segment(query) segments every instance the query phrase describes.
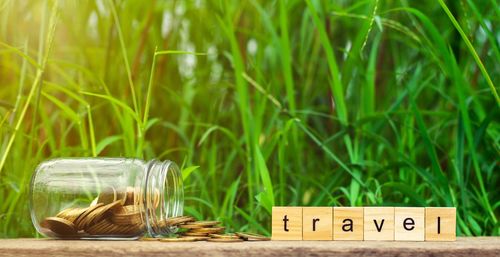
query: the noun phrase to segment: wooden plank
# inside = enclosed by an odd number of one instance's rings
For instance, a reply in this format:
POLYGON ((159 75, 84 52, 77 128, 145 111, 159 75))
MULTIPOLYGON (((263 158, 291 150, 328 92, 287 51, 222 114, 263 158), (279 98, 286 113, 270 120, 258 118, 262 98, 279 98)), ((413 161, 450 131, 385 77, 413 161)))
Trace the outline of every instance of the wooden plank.
POLYGON ((459 237, 456 242, 387 242, 365 241, 278 241, 256 242, 228 243, 195 242, 183 243, 173 243, 146 241, 81 241, 38 239, 8 239, 0 240, 0 256, 14 256, 18 257, 29 256, 43 257, 48 256, 54 257, 103 256, 115 256, 119 257, 128 256, 152 257, 159 256, 173 256, 177 257, 192 256, 200 257, 207 256, 257 256, 261 257, 286 255, 293 256, 334 256, 338 257, 347 256, 440 256, 444 255, 451 256, 497 256, 500 251, 500 237, 485 237, 467 238, 459 237))

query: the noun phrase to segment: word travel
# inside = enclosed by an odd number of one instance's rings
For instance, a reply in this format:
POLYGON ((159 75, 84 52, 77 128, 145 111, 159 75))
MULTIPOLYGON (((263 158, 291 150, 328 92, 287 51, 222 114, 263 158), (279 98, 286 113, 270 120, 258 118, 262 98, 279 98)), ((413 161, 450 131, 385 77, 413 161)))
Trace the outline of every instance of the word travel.
POLYGON ((450 207, 333 207, 272 207, 272 240, 354 240, 377 241, 456 241, 456 207, 450 207))

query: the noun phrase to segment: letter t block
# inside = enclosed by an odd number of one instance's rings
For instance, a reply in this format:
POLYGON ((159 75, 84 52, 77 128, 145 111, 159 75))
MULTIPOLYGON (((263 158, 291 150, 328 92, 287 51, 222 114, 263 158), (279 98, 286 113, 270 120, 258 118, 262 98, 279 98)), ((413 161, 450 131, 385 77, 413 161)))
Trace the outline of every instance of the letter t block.
POLYGON ((272 207, 272 240, 302 240, 303 207, 272 207))

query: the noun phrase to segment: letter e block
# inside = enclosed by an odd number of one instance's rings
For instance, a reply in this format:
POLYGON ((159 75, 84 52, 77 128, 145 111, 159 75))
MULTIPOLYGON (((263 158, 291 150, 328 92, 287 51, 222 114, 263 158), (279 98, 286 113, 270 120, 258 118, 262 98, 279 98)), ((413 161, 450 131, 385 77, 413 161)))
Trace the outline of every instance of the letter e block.
POLYGON ((303 207, 303 227, 302 225, 303 233, 303 240, 333 240, 333 228, 332 224, 333 220, 333 207, 303 207))
POLYGON ((425 241, 456 241, 456 207, 426 207, 425 210, 425 241))
POLYGON ((378 241, 376 240, 384 241, 394 241, 394 207, 364 207, 364 240, 371 240, 378 241))
POLYGON ((302 240, 302 207, 272 207, 272 240, 302 240))
POLYGON ((425 208, 413 207, 395 207, 395 241, 424 241, 425 232, 424 228, 425 224, 424 216, 425 208))
POLYGON ((333 234, 334 240, 363 240, 364 236, 363 235, 364 230, 363 225, 363 213, 364 207, 334 207, 334 216, 333 220, 334 236, 333 234))

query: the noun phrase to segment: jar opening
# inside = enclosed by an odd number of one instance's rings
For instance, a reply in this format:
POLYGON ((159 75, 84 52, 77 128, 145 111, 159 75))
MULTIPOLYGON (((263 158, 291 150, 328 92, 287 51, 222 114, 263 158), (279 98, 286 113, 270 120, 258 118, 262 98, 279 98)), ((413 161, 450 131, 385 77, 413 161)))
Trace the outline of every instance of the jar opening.
POLYGON ((144 201, 146 225, 149 234, 153 237, 161 237, 171 233, 175 232, 176 228, 167 225, 166 220, 173 217, 182 216, 183 212, 183 202, 184 198, 181 172, 176 164, 170 161, 165 161, 151 160, 146 167, 148 167, 144 195, 144 201))

